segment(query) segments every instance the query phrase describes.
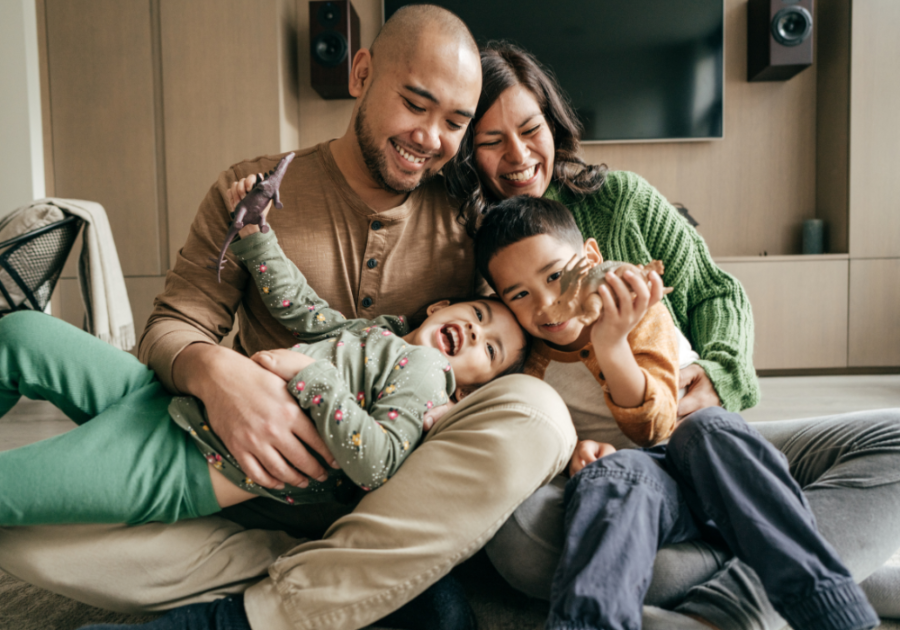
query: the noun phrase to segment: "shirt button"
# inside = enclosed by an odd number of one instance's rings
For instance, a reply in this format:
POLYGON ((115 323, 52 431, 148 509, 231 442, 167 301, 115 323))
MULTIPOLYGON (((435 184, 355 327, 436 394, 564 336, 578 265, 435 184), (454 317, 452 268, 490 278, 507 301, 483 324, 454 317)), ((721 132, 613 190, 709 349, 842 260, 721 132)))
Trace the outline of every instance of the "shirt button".
POLYGON ((373 269, 377 267, 378 263, 376 259, 372 258, 367 261, 367 265, 369 269, 373 269))
POLYGON ((363 307, 368 308, 373 305, 373 299, 370 297, 365 297, 362 301, 362 303, 363 307))
POLYGON ((585 359, 589 358, 590 354, 589 350, 585 349, 586 350, 582 350, 580 353, 581 358, 585 359))
POLYGON ((376 231, 382 228, 382 224, 381 222, 376 220, 372 222, 371 227, 371 228, 376 231))

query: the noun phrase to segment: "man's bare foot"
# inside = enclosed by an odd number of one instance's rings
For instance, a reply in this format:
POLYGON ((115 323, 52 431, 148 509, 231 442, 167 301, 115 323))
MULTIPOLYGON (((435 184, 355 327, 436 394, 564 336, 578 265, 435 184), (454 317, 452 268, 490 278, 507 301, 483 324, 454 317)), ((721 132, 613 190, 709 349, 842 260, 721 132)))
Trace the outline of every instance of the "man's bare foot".
POLYGON ((306 355, 287 349, 275 349, 257 352, 250 358, 260 365, 286 381, 290 381, 301 371, 316 361, 306 355))

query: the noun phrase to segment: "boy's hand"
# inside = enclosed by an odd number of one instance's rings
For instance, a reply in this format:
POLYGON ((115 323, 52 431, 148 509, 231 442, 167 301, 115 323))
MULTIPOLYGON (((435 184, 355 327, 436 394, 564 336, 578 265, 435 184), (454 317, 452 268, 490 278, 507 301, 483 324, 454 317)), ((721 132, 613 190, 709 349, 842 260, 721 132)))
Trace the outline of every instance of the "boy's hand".
POLYGON ((621 278, 613 271, 605 275, 606 284, 599 287, 598 291, 602 304, 601 316, 593 325, 591 332, 591 341, 595 349, 610 348, 622 343, 631 331, 643 317, 649 308, 661 299, 663 287, 661 277, 653 271, 650 275, 649 286, 640 275, 626 269, 621 278))
POLYGON ((304 354, 287 349, 275 349, 256 352, 251 358, 255 362, 286 381, 290 381, 300 372, 316 361, 304 354))
POLYGON ((568 470, 570 477, 573 477, 586 466, 600 458, 617 451, 611 444, 605 443, 600 443, 590 440, 583 440, 578 442, 571 459, 568 470))

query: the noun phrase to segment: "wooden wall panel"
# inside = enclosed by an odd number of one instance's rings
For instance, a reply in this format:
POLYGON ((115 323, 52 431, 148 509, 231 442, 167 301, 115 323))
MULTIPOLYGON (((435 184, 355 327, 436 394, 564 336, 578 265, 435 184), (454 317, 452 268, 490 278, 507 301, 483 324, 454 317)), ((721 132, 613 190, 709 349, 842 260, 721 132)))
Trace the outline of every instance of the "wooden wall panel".
POLYGON ((816 188, 816 215, 825 221, 827 226, 826 252, 848 252, 849 198, 850 45, 851 0, 829 0, 816 3, 817 83, 816 188))
POLYGON ((897 176, 900 164, 900 41, 896 35, 900 24, 900 3, 895 0, 866 0, 854 2, 852 21, 853 51, 851 63, 850 174, 850 253, 853 258, 875 258, 900 256, 900 180, 897 176))
POLYGON ((900 272, 900 259, 851 259, 850 264, 849 366, 854 367, 895 366, 900 365, 900 272))
POLYGON ((279 111, 278 14, 275 2, 249 2, 245 0, 160 0, 160 22, 165 136, 165 152, 170 264, 174 263, 178 248, 183 244, 199 204, 220 171, 239 160, 280 151, 279 111))
MULTIPOLYGON (((119 252, 125 275, 161 274, 157 206, 155 123, 154 119, 150 11, 150 1, 86 0, 45 0, 49 100, 52 122, 54 191, 56 196, 97 201, 106 209, 119 252)), ((70 265, 66 275, 74 275, 70 265)))
POLYGON ((847 310, 848 260, 817 256, 801 259, 784 257, 762 261, 754 260, 743 262, 717 261, 722 268, 739 279, 745 288, 753 308, 755 327, 754 365, 758 369, 843 368, 847 366, 847 310))

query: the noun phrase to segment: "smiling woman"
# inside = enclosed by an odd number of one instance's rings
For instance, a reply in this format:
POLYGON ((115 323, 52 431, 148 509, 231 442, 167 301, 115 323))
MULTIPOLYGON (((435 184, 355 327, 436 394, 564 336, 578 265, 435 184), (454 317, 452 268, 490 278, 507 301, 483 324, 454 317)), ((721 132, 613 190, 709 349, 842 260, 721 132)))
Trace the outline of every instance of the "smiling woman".
MULTIPOLYGON (((460 217, 471 234, 498 201, 518 195, 546 197, 563 203, 571 213, 584 240, 595 239, 603 258, 641 264, 662 260, 667 284, 674 290, 663 301, 701 359, 681 371, 679 387, 688 389, 678 404, 677 415, 683 417, 705 407, 721 406, 734 412, 757 404, 760 390, 752 362, 753 326, 751 306, 740 283, 715 265, 701 236, 657 190, 635 173, 607 170, 605 165, 586 165, 578 155, 580 128, 564 94, 532 55, 512 45, 494 42, 482 51, 483 87, 475 117, 455 158, 444 169, 448 191, 460 203, 460 217)), ((871 554, 859 542, 881 541, 893 515, 885 515, 880 491, 896 506, 898 481, 892 472, 900 455, 894 446, 900 427, 896 414, 876 413, 755 425, 763 436, 785 454, 825 537, 859 580, 874 571, 900 543, 897 535, 871 554), (815 459, 814 467, 799 464, 815 459), (852 477, 863 482, 844 483, 852 477), (854 452, 852 462, 843 456, 854 452)), ((709 620, 721 628, 779 627, 779 619, 754 576, 745 565, 700 544, 689 548, 662 548, 646 602, 709 620)), ((487 546, 488 555, 507 581, 530 595, 546 598, 562 547, 564 478, 542 488, 522 504, 487 546)), ((579 407, 576 399, 585 382, 573 376, 566 382, 547 382, 570 394, 568 401, 581 440, 603 423, 596 405, 579 407)), ((643 628, 701 627, 683 615, 669 614, 681 618, 677 622, 645 616, 643 628)), ((582 369, 589 384, 594 376, 582 369)))

